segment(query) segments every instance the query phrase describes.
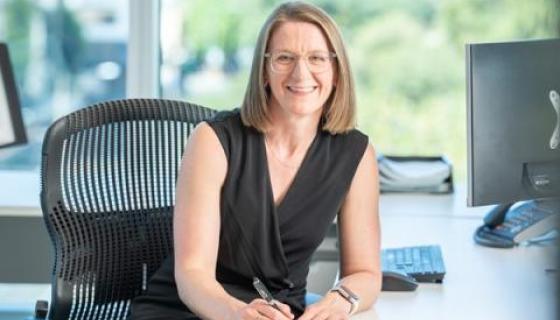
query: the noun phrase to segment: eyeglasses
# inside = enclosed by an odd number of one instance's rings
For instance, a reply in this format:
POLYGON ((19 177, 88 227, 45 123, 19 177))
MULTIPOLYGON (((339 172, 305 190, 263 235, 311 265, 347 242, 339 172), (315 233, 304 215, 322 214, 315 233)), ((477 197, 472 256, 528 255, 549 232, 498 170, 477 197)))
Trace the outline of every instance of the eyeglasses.
POLYGON ((286 51, 276 51, 267 53, 264 56, 269 59, 271 70, 277 73, 283 74, 291 72, 300 58, 303 58, 310 72, 315 73, 319 73, 327 71, 331 67, 331 59, 336 58, 336 53, 325 51, 313 51, 302 56, 286 51))

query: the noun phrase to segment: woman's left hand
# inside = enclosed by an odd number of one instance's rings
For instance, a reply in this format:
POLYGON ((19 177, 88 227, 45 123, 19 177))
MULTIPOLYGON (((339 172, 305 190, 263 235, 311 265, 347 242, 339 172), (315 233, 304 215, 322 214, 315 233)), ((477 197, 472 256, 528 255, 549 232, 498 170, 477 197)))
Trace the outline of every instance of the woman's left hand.
POLYGON ((351 304, 343 298, 336 292, 330 292, 318 302, 310 305, 306 308, 299 320, 345 320, 349 319, 349 312, 351 308, 351 304))

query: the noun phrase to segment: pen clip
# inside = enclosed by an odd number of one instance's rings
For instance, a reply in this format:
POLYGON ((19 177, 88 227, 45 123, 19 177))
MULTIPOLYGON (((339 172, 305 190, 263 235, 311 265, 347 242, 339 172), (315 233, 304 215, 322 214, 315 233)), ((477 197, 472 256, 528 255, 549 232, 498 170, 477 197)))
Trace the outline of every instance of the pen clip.
POLYGON ((293 315, 287 314, 282 310, 273 298, 272 294, 270 292, 262 282, 257 277, 253 277, 253 285, 259 294, 267 303, 290 319, 294 318, 293 317, 293 315))
POLYGON ((273 303, 273 298, 271 294, 263 283, 257 277, 253 277, 253 285, 261 297, 269 303, 273 303))

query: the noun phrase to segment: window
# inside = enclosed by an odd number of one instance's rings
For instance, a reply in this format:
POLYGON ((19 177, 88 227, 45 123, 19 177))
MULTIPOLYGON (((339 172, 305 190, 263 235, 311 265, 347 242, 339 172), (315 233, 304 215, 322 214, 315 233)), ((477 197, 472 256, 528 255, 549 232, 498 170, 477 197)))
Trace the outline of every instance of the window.
MULTIPOLYGON (((23 115, 29 141, 28 145, 0 149, 0 206, 21 207, 25 211, 24 207, 31 208, 34 215, 39 204, 39 172, 43 136, 48 126, 59 117, 90 104, 109 99, 123 98, 125 94, 126 55, 128 35, 128 1, 89 0, 0 0, 0 40, 8 44, 21 102, 23 115)), ((12 209, 8 212, 16 212, 12 209)))
MULTIPOLYGON (((552 37, 560 37, 560 7, 556 0, 517 1, 509 0, 438 1, 434 0, 405 1, 313 0, 333 16, 341 28, 349 52, 357 88, 360 129, 369 135, 378 152, 388 154, 448 155, 455 165, 456 181, 464 179, 466 154, 464 55, 464 43, 552 37)), ((0 149, 0 187, 14 189, 12 193, 0 189, 0 201, 11 199, 16 189, 31 191, 23 196, 38 204, 38 174, 42 141, 45 130, 56 119, 76 109, 101 101, 125 97, 127 46, 129 39, 129 7, 141 2, 144 9, 153 2, 147 1, 79 0, 0 0, 0 41, 7 42, 10 50, 30 142, 25 146, 0 149), (27 172, 27 183, 21 182, 21 172, 27 172)), ((218 109, 229 109, 240 105, 246 87, 253 50, 259 29, 266 17, 280 1, 270 0, 224 0, 219 2, 200 0, 161 0, 161 60, 160 73, 162 97, 186 100, 218 109)), ((146 23, 141 16, 136 23, 146 23)), ((139 55, 146 52, 130 52, 139 55)))
MULTIPOLYGON (((345 39, 357 87, 359 118, 359 128, 368 134, 379 153, 398 155, 447 155, 455 165, 456 181, 464 181, 466 173, 466 128, 464 43, 471 42, 504 41, 522 39, 556 37, 560 34, 560 9, 556 0, 523 1, 505 0, 441 1, 431 0, 405 1, 317 0, 313 1, 332 15, 339 25, 345 39)), ((196 0, 162 0, 161 39, 162 54, 161 77, 163 97, 183 99, 217 109, 228 109, 240 105, 248 79, 249 68, 258 31, 267 16, 280 1, 248 0, 223 0, 218 6, 214 1, 196 0)))
POLYGON ((125 75, 128 28, 128 1, 92 0, 61 0, 57 1, 5 0, 0 2, 0 41, 8 43, 22 106, 22 111, 29 138, 29 145, 0 150, 0 171, 12 170, 37 171, 40 165, 40 154, 43 137, 47 127, 56 119, 76 109, 105 100, 125 97, 125 75))

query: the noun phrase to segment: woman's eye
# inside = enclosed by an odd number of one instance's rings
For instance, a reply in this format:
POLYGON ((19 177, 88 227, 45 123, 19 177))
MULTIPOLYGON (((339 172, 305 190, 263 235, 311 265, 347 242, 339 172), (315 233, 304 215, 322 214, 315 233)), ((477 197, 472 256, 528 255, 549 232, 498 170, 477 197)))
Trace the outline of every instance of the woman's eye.
POLYGON ((289 63, 293 61, 294 60, 292 56, 288 55, 280 55, 276 58, 276 62, 277 61, 281 63, 289 63))
POLYGON ((309 57, 309 61, 312 63, 323 63, 328 59, 324 56, 320 55, 313 55, 309 57))

